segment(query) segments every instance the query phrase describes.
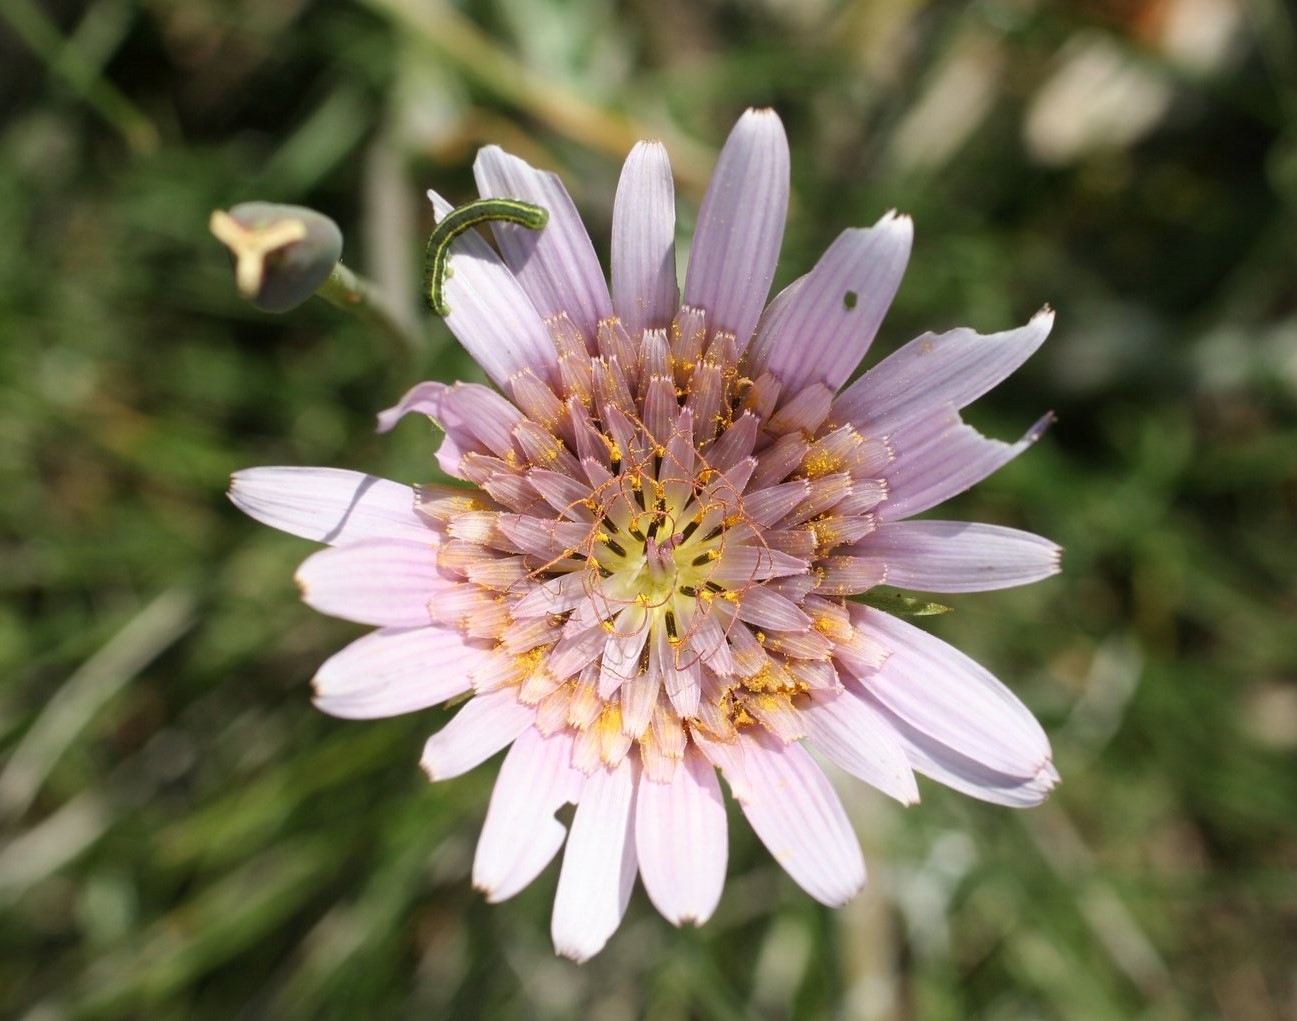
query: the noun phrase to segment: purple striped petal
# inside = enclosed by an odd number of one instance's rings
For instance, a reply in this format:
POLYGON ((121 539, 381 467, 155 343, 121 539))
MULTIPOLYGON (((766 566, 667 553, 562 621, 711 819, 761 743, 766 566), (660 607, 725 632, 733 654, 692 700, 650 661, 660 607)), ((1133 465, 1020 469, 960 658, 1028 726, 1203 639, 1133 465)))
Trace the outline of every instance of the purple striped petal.
POLYGON ((428 708, 468 691, 471 686, 469 672, 486 660, 490 645, 470 643, 459 631, 434 626, 410 629, 386 628, 371 633, 355 641, 325 661, 314 677, 314 704, 323 711, 339 718, 358 719, 380 718, 428 708))
POLYGON ((736 546, 725 550, 709 571, 707 578, 728 587, 737 587, 781 576, 803 574, 807 572, 808 566, 806 561, 775 550, 766 549, 756 546, 736 546))
POLYGON ((795 284, 777 310, 762 320, 749 353, 753 379, 767 369, 782 381, 784 394, 796 393, 812 383, 823 383, 835 391, 863 359, 897 291, 907 265, 914 233, 910 217, 888 213, 872 228, 846 230, 834 241, 811 272, 795 284))
POLYGON ((415 495, 412 487, 362 473, 340 469, 304 467, 263 467, 243 470, 232 474, 228 497, 240 510, 262 523, 300 537, 335 545, 370 539, 395 539, 427 543, 438 541, 427 522, 414 511, 415 495))
POLYGON ((779 631, 805 632, 811 625, 813 620, 796 603, 768 587, 751 587, 738 598, 738 615, 741 620, 757 626, 779 631))
POLYGON ((996 773, 1022 780, 1037 777, 1051 760, 1049 741, 1033 715, 1011 691, 973 660, 945 642, 885 612, 866 607, 852 607, 852 621, 891 649, 891 654, 876 671, 857 678, 874 699, 933 745, 943 747, 996 773))
POLYGON ((904 748, 897 739, 889 721, 859 699, 844 693, 827 693, 822 697, 814 697, 802 710, 801 714, 810 742, 825 756, 840 768, 906 805, 919 802, 918 788, 904 748))
POLYGON ((1059 775, 1051 762, 1045 762, 1035 774, 1026 778, 999 772, 972 758, 961 754, 942 742, 916 729, 876 702, 853 681, 848 681, 848 687, 855 695, 875 708, 893 729, 896 740, 901 744, 914 770, 956 791, 980 800, 1013 808, 1030 808, 1042 803, 1059 780, 1059 775))
MULTIPOLYGON (((445 293, 450 312, 444 321, 466 350, 498 386, 505 390, 512 375, 529 367, 546 383, 557 379, 557 352, 553 342, 528 294, 480 234, 471 230, 460 234, 451 245, 445 293)), ((429 192, 438 222, 454 208, 439 195, 429 192)))
POLYGON ((539 232, 505 222, 493 222, 491 227, 505 262, 543 319, 564 312, 587 338, 593 339, 599 321, 613 314, 606 281, 592 242, 563 183, 555 174, 536 170, 522 160, 492 145, 480 150, 473 169, 481 196, 520 199, 545 208, 549 215, 547 225, 539 232))
POLYGON ((556 952, 579 963, 599 952, 620 923, 626 908, 637 871, 634 826, 635 770, 631 758, 625 758, 616 769, 598 769, 586 782, 574 816, 560 874, 552 918, 551 933, 556 952))
POLYGON ((420 764, 431 781, 439 781, 461 775, 476 767, 520 736, 535 721, 535 709, 519 703, 515 691, 510 688, 475 696, 466 703, 446 725, 426 742, 420 764))
POLYGON ((1018 442, 1011 444, 987 438, 963 422, 955 409, 947 406, 910 423, 888 438, 894 453, 894 461, 882 472, 889 486, 888 499, 877 509, 878 518, 889 520, 905 518, 929 509, 980 482, 1033 444, 1053 420, 1052 414, 1044 415, 1018 442))
POLYGON ((585 780, 582 774, 571 767, 572 734, 565 730, 546 738, 531 726, 514 741, 500 768, 479 840, 473 866, 473 884, 492 904, 508 899, 526 887, 555 856, 567 833, 566 829, 553 815, 564 804, 578 802, 585 780))
POLYGON ((940 593, 987 591, 1031 583, 1059 573, 1061 550, 1055 543, 1032 533, 990 524, 923 520, 884 524, 848 551, 884 571, 888 585, 940 593))
POLYGON ((840 396, 834 407, 834 420, 850 422, 867 435, 890 432, 939 404, 962 408, 1004 380, 1038 349, 1050 332, 1055 315, 1047 306, 1021 328, 984 336, 964 327, 941 334, 925 334, 905 345, 864 374, 840 396))
POLYGON ((789 190, 789 154, 786 134, 778 117, 772 110, 748 110, 739 120, 723 148, 700 209, 684 289, 684 304, 706 309, 709 328, 733 331, 740 353, 746 347, 763 309, 774 275, 785 224, 789 190))
POLYGON ((637 794, 635 834, 640 873, 651 901, 663 916, 677 926, 687 922, 700 926, 712 916, 722 893, 728 856, 726 812, 714 766, 698 753, 688 753, 667 785, 641 778, 637 794))
POLYGON ((328 548, 312 555, 298 569, 296 580, 305 602, 322 613, 363 624, 397 627, 420 627, 433 623, 428 609, 429 601, 458 583, 443 577, 438 570, 435 544, 391 540, 368 540, 344 546, 328 548))
POLYGON ((515 453, 512 430, 524 417, 517 408, 497 392, 480 384, 460 383, 450 386, 434 381, 426 381, 418 384, 406 393, 396 405, 378 415, 378 432, 388 432, 405 414, 418 413, 429 416, 445 431, 445 438, 437 453, 439 465, 447 474, 458 477, 460 461, 464 454, 471 452, 489 454, 506 460, 515 453))
POLYGON ((674 246, 675 236, 674 189, 667 150, 660 142, 648 141, 636 144, 625 162, 614 202, 611 247, 613 307, 631 337, 637 340, 645 329, 663 329, 668 328, 679 305, 674 246))
POLYGON ((867 878, 859 844, 841 803, 819 766, 799 743, 785 745, 762 730, 738 738, 742 759, 743 780, 730 783, 748 821, 774 858, 807 893, 828 907, 844 904, 862 888, 867 878))

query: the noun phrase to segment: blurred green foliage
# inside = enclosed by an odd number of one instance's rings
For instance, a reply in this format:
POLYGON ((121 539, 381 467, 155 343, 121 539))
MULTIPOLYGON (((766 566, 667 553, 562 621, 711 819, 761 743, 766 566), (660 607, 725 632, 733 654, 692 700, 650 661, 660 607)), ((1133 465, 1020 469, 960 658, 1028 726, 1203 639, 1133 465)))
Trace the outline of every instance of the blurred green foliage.
POLYGON ((1275 0, 760 2, 517 0, 227 3, 216 0, 0 0, 0 677, 0 1011, 34 1019, 440 1017, 1274 1019, 1297 1010, 1297 542, 1297 51, 1292 14, 1275 0), (666 139, 678 173, 685 239, 718 144, 743 106, 778 108, 793 141, 794 197, 778 285, 805 271, 842 226, 869 224, 892 205, 914 214, 919 232, 910 271, 878 346, 883 352, 927 328, 1005 329, 1051 301, 1060 321, 1044 352, 972 414, 991 433, 1012 437, 1050 407, 1060 420, 1042 443, 952 509, 950 514, 1030 527, 1065 544, 1065 574, 1029 589, 949 600, 955 611, 926 622, 1006 678, 1045 720, 1065 783, 1043 809, 1016 815, 925 785, 923 806, 904 812, 857 787, 847 794, 873 870, 870 890, 840 912, 821 910, 793 887, 739 822, 719 915, 702 930, 673 931, 639 893, 610 947, 582 969, 552 957, 547 926, 555 869, 508 905, 486 906, 466 878, 493 771, 430 787, 414 764, 441 711, 363 725, 325 718, 308 705, 308 678, 355 630, 304 609, 290 579, 308 545, 253 525, 223 500, 228 473, 247 464, 335 464, 414 482, 435 477, 432 437, 412 422, 378 440, 372 416, 418 378, 479 378, 440 324, 422 321, 414 275, 430 223, 423 188, 468 200, 473 150, 492 141, 563 174, 604 252, 619 159, 637 136, 666 139), (347 261, 389 288, 419 343, 403 350, 318 302, 275 320, 237 301, 226 258, 205 231, 209 211, 252 198, 313 205, 343 224, 347 261))

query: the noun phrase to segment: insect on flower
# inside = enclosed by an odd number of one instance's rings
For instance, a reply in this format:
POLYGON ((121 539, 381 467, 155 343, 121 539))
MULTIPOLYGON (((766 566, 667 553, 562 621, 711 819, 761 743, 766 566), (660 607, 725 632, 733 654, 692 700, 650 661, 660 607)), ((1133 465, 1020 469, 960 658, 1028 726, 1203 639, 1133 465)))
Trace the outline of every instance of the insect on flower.
POLYGON ((318 707, 342 718, 372 718, 414 711, 472 693, 448 724, 427 741, 421 764, 434 781, 460 775, 508 746, 475 854, 473 882, 496 902, 528 885, 565 845, 552 922, 556 950, 579 961, 597 953, 619 925, 637 874, 654 904, 672 923, 705 923, 721 897, 729 848, 718 769, 753 829, 792 878, 821 903, 841 905, 865 883, 863 856, 840 801, 807 747, 906 804, 918 801, 916 771, 985 801, 1020 807, 1039 803, 1056 781, 1048 740, 1025 706, 985 670, 940 639, 853 598, 883 583, 928 592, 966 592, 1026 584, 1058 571, 1059 548, 1041 537, 996 525, 909 519, 978 482, 1032 444, 1045 420, 1013 444, 985 438, 961 420, 958 410, 1008 376, 1043 343, 1053 319, 1047 308, 1022 327, 984 337, 966 328, 921 336, 842 388, 867 351, 903 276, 912 241, 911 220, 888 212, 872 228, 844 230, 814 267, 766 305, 785 225, 790 157, 782 124, 772 111, 748 111, 728 137, 700 211, 681 300, 675 272, 674 190, 664 147, 642 142, 628 156, 614 203, 611 289, 562 182, 491 146, 481 151, 474 170, 487 202, 548 211, 548 224, 490 221, 499 254, 433 193, 439 227, 429 256, 449 260, 454 274, 431 273, 449 327, 497 386, 422 382, 379 418, 384 431, 410 412, 429 416, 445 433, 437 460, 460 485, 410 486, 335 468, 258 468, 236 474, 230 498, 257 520, 331 546, 308 558, 297 575, 305 601, 322 612, 378 627, 326 661, 314 679, 318 707), (576 804, 569 833, 554 815, 565 803, 576 804))

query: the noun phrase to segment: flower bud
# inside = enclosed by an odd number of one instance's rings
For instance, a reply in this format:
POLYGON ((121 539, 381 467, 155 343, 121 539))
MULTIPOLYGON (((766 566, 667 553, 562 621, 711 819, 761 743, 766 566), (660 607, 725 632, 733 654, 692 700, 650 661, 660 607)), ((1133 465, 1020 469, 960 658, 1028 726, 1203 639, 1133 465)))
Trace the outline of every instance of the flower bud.
POLYGON ((336 223, 322 214, 306 207, 260 202, 249 202, 235 206, 228 212, 217 210, 211 215, 210 230, 233 254, 238 290, 257 308, 274 313, 286 312, 305 302, 329 277, 341 255, 343 241, 341 232, 336 223))

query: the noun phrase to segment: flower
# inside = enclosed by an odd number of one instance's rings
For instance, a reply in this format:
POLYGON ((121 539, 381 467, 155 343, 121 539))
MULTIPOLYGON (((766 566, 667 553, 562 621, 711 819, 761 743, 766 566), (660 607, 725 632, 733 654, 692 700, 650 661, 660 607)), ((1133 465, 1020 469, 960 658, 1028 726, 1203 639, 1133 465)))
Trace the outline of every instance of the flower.
MULTIPOLYGON (((328 468, 256 468, 234 476, 231 499, 255 519, 331 546, 307 559, 296 576, 306 602, 324 613, 379 627, 326 661, 315 678, 317 706, 342 718, 371 718, 419 710, 468 693, 472 696, 426 745, 421 764, 433 781, 458 776, 508 746, 476 851, 472 881, 494 902, 517 894, 553 859, 566 839, 551 928, 557 951, 580 962, 598 952, 619 925, 638 871, 653 905, 674 924, 706 922, 720 899, 728 853, 719 770, 753 829, 792 878, 821 903, 842 905, 866 882, 861 851, 841 803, 809 749, 906 804, 918 801, 915 771, 983 800, 1019 807, 1039 803, 1057 779, 1046 735, 1016 696, 969 658, 921 629, 851 598, 882 583, 936 593, 986 590, 1028 583, 1058 571, 1059 548, 1039 536, 995 525, 908 519, 981 480, 1034 442, 1045 419, 1014 444, 983 438, 957 411, 1007 376, 1044 341, 1053 319, 1047 308, 1021 328, 983 337, 968 329, 920 336, 838 392, 864 355, 898 287, 911 249, 911 220, 889 213, 871 228, 844 230, 812 270, 765 305, 783 233, 789 188, 787 137, 773 111, 747 111, 726 142, 701 208, 681 303, 675 274, 673 185, 664 147, 644 141, 627 158, 613 209, 611 294, 582 222, 560 180, 490 146, 474 165, 482 196, 520 198, 550 211, 544 231, 494 224, 499 256, 472 231, 454 241, 447 290, 450 328, 498 387, 422 382, 379 418, 384 431, 409 412, 428 414, 446 433, 437 455, 443 471, 471 486, 407 485, 328 468), (553 815, 564 803, 576 804, 569 834, 553 815)), ((439 219, 451 207, 430 192, 439 219)))
POLYGON ((324 284, 338 263, 343 247, 342 235, 335 222, 317 211, 305 207, 259 202, 247 202, 234 207, 227 213, 220 210, 213 212, 209 226, 212 232, 230 251, 235 263, 236 283, 242 295, 260 310, 275 313, 286 312, 304 303, 324 284))

